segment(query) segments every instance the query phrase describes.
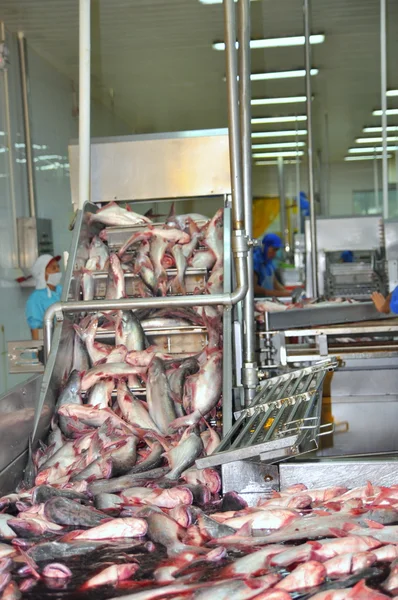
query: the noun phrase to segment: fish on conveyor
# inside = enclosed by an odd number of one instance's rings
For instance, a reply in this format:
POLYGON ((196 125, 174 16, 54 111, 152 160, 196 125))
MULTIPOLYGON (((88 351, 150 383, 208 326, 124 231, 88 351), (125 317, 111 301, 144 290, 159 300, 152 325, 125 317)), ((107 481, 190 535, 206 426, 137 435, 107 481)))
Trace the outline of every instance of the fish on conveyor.
POLYGON ((176 556, 184 551, 190 551, 201 554, 205 554, 206 550, 202 548, 189 546, 180 541, 184 531, 173 519, 169 517, 160 510, 148 507, 141 510, 139 514, 145 519, 148 525, 147 535, 153 542, 161 544, 166 548, 169 557, 176 556))
POLYGON ((74 325, 75 330, 85 345, 91 361, 93 365, 107 358, 107 357, 112 350, 112 346, 98 342, 95 338, 96 338, 98 327, 98 319, 94 318, 84 328, 80 325, 74 325))
POLYGON ((161 444, 157 441, 151 444, 151 449, 148 455, 142 461, 138 463, 131 469, 130 473, 133 474, 144 473, 151 470, 161 466, 163 463, 163 454, 164 450, 161 444))
POLYGON ((100 493, 116 493, 133 486, 138 485, 143 482, 147 482, 152 480, 156 481, 162 478, 170 471, 170 467, 161 467, 140 473, 130 474, 114 478, 110 480, 97 481, 90 483, 89 488, 90 493, 94 496, 100 493))
POLYGON ((183 250, 184 246, 178 245, 178 244, 173 246, 172 251, 173 256, 175 260, 177 270, 177 274, 170 284, 170 288, 174 296, 175 295, 186 295, 185 276, 186 270, 188 265, 186 257, 183 250))
POLYGON ((199 371, 199 363, 195 357, 191 357, 186 359, 180 364, 175 367, 172 371, 168 372, 168 379, 171 391, 176 399, 182 401, 185 383, 186 380, 189 375, 193 375, 199 371))
POLYGON ((131 578, 141 566, 136 562, 131 563, 126 563, 118 565, 112 565, 102 570, 91 578, 81 586, 82 591, 105 585, 109 585, 116 586, 120 582, 131 578))
POLYGON ((384 590, 395 596, 398 594, 398 561, 396 560, 391 564, 390 573, 387 579, 383 582, 382 587, 384 590))
POLYGON ((42 485, 44 486, 38 486, 33 490, 32 497, 32 504, 40 504, 44 503, 51 498, 56 497, 63 497, 69 499, 75 500, 81 502, 88 502, 88 496, 84 494, 76 492, 74 490, 58 488, 42 485))
POLYGON ((148 369, 146 368, 129 365, 125 363, 111 363, 109 364, 103 364, 95 366, 86 373, 84 375, 81 381, 81 390, 84 391, 88 390, 99 381, 105 379, 113 378, 117 379, 129 377, 131 375, 145 375, 148 369))
POLYGON ((151 239, 150 258, 154 268, 154 272, 156 281, 156 285, 153 291, 154 291, 155 296, 159 290, 162 296, 166 296, 168 284, 168 279, 167 274, 164 268, 162 263, 164 255, 168 246, 168 241, 158 236, 151 239))
POLYGON ((76 501, 61 497, 54 497, 47 501, 44 506, 44 513, 48 520, 59 525, 64 525, 78 527, 94 527, 100 524, 110 517, 92 507, 79 504, 76 501))
POLYGON ((191 376, 187 379, 186 386, 187 403, 190 409, 187 416, 178 418, 172 422, 171 427, 176 430, 184 426, 191 426, 197 423, 215 407, 220 399, 222 391, 222 351, 211 351, 208 355, 205 363, 197 374, 191 376))
POLYGON ((131 517, 129 518, 122 518, 110 519, 106 522, 102 524, 85 531, 73 531, 65 535, 63 539, 65 541, 71 541, 75 540, 80 541, 84 541, 95 540, 93 541, 107 540, 124 539, 144 536, 146 533, 148 528, 145 519, 131 517))
POLYGON ((208 249, 209 250, 200 250, 194 253, 188 261, 188 265, 193 268, 199 269, 203 269, 211 270, 214 266, 216 262, 216 257, 212 250, 208 249))
POLYGON ((43 568, 42 574, 45 579, 61 579, 63 580, 72 578, 72 573, 70 569, 65 565, 61 563, 50 563, 43 568))
POLYGON ((120 299, 126 297, 125 284, 124 273, 119 259, 116 254, 111 254, 109 262, 109 267, 106 291, 105 299, 110 300, 115 300, 120 299))
POLYGON ((92 270, 83 269, 81 275, 81 285, 83 297, 83 301, 90 301, 94 299, 95 291, 95 281, 92 270))
MULTIPOLYGON (((190 468, 182 472, 181 477, 185 482, 191 485, 196 485, 201 484, 207 487, 212 494, 216 494, 220 491, 221 487, 221 479, 219 474, 216 470, 211 468, 199 469, 194 468, 190 468)), ((247 503, 246 506, 239 505, 239 509, 247 507, 247 503)), ((202 442, 203 444, 203 437, 202 442)))
POLYGON ((204 242, 207 247, 213 252, 216 257, 216 265, 221 265, 223 260, 224 243, 223 240, 224 236, 223 223, 223 210, 224 209, 220 208, 213 217, 207 225, 205 229, 204 236, 204 242))
POLYGON ((114 387, 114 381, 110 378, 98 382, 92 387, 88 396, 87 404, 100 409, 109 407, 111 403, 112 394, 114 387))
POLYGON ((144 351, 148 344, 145 333, 140 321, 136 316, 133 311, 118 311, 115 329, 115 345, 122 345, 126 347, 128 351, 144 351))
POLYGON ((115 412, 108 408, 100 409, 87 405, 78 406, 70 404, 62 406, 59 410, 60 415, 77 418, 80 422, 89 427, 100 427, 109 419, 116 428, 119 428, 126 432, 134 432, 132 427, 115 414, 115 412))
POLYGON ((295 592, 309 590, 323 583, 326 576, 326 570, 323 564, 316 561, 309 561, 304 564, 298 566, 288 575, 274 586, 279 589, 282 589, 288 592, 295 592))
POLYGON ((104 547, 104 543, 97 541, 78 541, 69 542, 54 541, 50 542, 43 542, 34 545, 27 550, 27 554, 36 562, 52 561, 57 560, 66 560, 66 559, 78 556, 84 556, 97 551, 104 547))
POLYGON ((90 214, 89 219, 89 223, 98 222, 108 226, 129 226, 147 223, 149 224, 153 222, 145 216, 135 213, 129 208, 123 208, 115 202, 110 202, 95 213, 90 214))
POLYGON ((340 578, 344 576, 362 571, 369 567, 377 561, 376 555, 372 552, 356 552, 352 553, 342 554, 327 560, 323 563, 326 569, 327 575, 330 578, 340 578))
POLYGON ((136 426, 143 430, 154 431, 159 434, 160 431, 151 417, 143 402, 137 399, 128 389, 124 381, 120 381, 117 390, 117 402, 123 417, 130 425, 136 426))
POLYGON ((184 471, 193 465, 196 459, 200 456, 203 451, 203 443, 200 437, 196 433, 192 432, 185 437, 183 436, 177 446, 173 447, 164 454, 168 460, 171 470, 165 477, 167 479, 174 480, 178 480, 184 471))
POLYGON ((181 505, 188 505, 192 504, 193 496, 189 489, 185 487, 176 487, 168 489, 156 489, 144 487, 134 487, 121 491, 121 497, 126 505, 133 504, 143 504, 151 506, 155 506, 162 508, 171 509, 181 505))
POLYGON ((164 434, 168 434, 171 422, 176 418, 174 403, 166 373, 164 362, 155 356, 148 370, 147 379, 147 401, 150 416, 160 431, 164 434))
POLYGON ((108 264, 109 258, 109 252, 108 247, 104 243, 98 236, 94 236, 91 241, 89 249, 89 258, 85 265, 85 270, 98 271, 102 271, 106 270, 108 264))
POLYGON ((90 360, 87 349, 80 336, 76 332, 74 336, 73 354, 72 367, 72 371, 76 371, 80 372, 88 370, 90 367, 90 360))

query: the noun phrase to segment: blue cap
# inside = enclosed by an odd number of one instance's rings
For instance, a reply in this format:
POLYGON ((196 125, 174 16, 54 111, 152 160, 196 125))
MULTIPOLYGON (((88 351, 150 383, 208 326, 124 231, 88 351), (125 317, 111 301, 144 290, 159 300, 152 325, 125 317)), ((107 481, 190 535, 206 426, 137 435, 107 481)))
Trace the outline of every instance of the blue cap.
POLYGON ((394 314, 398 314, 398 287, 396 287, 392 293, 390 303, 390 309, 394 314))
POLYGON ((352 251, 347 250, 342 252, 340 257, 342 261, 346 263, 350 263, 354 262, 354 256, 352 251))
POLYGON ((277 249, 282 248, 283 244, 281 239, 277 234, 273 233, 269 233, 265 235, 264 236, 262 240, 263 245, 267 248, 271 247, 277 249))

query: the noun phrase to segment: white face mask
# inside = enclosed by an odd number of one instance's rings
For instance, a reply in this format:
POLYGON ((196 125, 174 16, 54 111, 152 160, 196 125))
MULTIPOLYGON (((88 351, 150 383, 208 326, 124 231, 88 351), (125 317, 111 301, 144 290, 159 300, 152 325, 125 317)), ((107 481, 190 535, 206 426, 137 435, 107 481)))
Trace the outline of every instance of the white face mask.
POLYGON ((59 285, 60 281, 61 283, 62 273, 60 272, 56 272, 58 273, 52 273, 48 275, 47 284, 49 284, 55 286, 59 285))

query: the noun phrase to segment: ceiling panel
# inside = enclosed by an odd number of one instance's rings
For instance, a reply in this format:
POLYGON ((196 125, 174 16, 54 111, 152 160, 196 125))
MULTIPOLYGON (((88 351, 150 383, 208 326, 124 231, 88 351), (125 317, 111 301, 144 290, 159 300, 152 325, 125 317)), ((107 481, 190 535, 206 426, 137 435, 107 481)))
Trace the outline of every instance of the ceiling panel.
MULTIPOLYGON (((211 48, 212 41, 223 39, 223 14, 221 5, 203 5, 197 0, 93 0, 92 19, 93 24, 92 59, 94 91, 105 103, 109 102, 109 89, 114 89, 114 111, 126 121, 134 132, 150 132, 226 126, 225 55, 211 48)), ((313 78, 315 141, 317 148, 322 148, 325 138, 325 115, 328 115, 330 155, 332 160, 341 160, 360 132, 363 125, 377 125, 381 120, 371 116, 371 111, 380 104, 379 0, 312 0, 312 31, 326 33, 326 43, 313 47, 313 64, 320 69, 319 75, 313 78)), ((78 77, 78 0, 0 0, 0 17, 11 30, 23 29, 30 45, 60 70, 76 81, 78 77)), ((302 0, 263 0, 252 3, 252 37, 270 37, 303 34, 302 0)), ((300 68, 304 66, 304 48, 283 48, 252 51, 252 72, 300 68)), ((398 1, 388 0, 389 56, 389 87, 398 87, 395 58, 398 54, 398 1)), ((304 94, 304 79, 277 81, 253 82, 253 97, 304 94)), ((254 116, 302 113, 305 108, 303 104, 259 107, 253 109, 254 116)), ((268 129, 292 128, 287 124, 267 126, 268 129)), ((398 99, 391 98, 388 105, 397 107, 398 99)))

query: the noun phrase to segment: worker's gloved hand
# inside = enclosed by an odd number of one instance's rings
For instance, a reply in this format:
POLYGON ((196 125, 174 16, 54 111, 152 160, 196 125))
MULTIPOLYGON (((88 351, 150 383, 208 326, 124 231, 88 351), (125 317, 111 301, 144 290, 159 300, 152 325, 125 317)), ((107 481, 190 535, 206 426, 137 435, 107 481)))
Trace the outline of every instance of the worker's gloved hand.
POLYGON ((294 289, 292 293, 292 297, 293 303, 297 303, 305 299, 305 291, 303 288, 299 287, 298 287, 294 289))

